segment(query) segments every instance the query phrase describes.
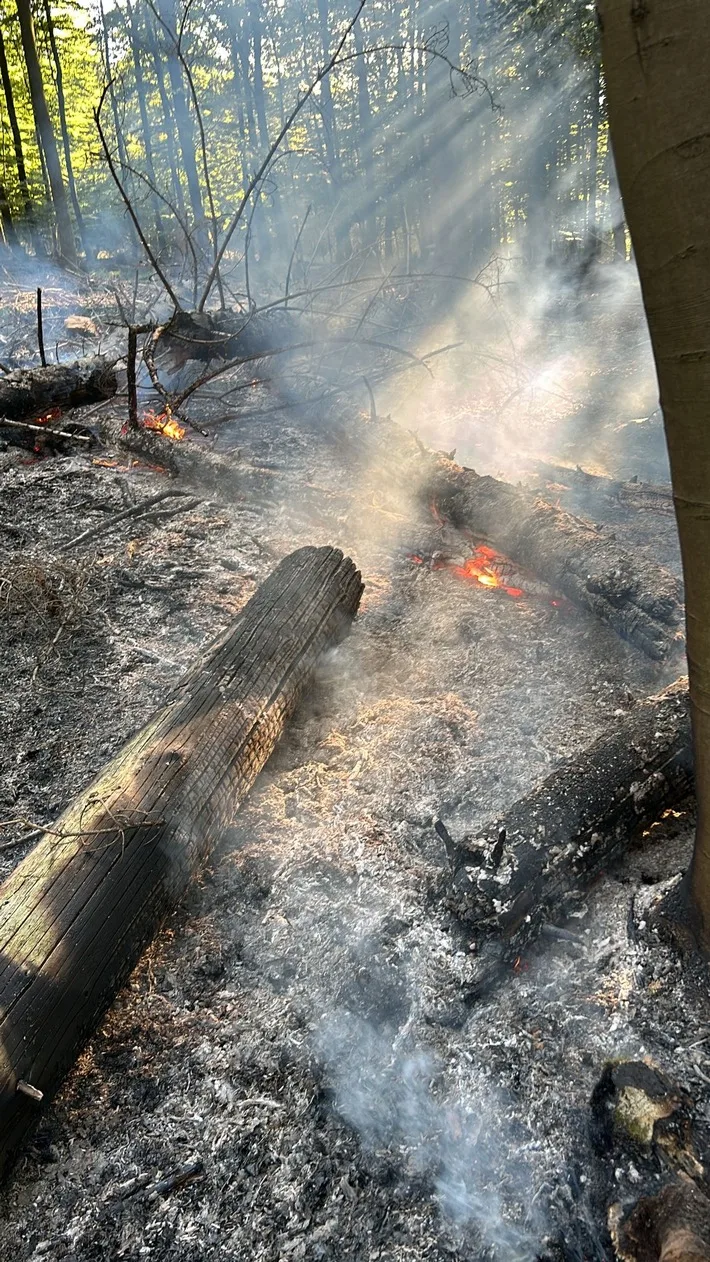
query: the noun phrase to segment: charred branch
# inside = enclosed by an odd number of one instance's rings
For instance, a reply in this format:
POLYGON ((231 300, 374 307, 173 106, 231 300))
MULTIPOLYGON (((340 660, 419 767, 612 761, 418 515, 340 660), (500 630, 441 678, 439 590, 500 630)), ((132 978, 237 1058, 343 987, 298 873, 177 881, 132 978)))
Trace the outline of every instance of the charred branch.
POLYGON ((167 702, 70 807, 2 886, 0 901, 0 1166, 6 1165, 37 1118, 38 1102, 17 1089, 21 1080, 50 1099, 166 914, 173 908, 268 759, 324 648, 345 633, 361 599, 362 584, 353 564, 335 548, 303 548, 285 559, 205 657, 178 683, 167 702))
POLYGON ((671 485, 648 483, 636 479, 618 480, 589 473, 578 465, 574 468, 535 460, 533 467, 533 473, 542 488, 554 487, 557 494, 569 492, 573 498, 575 508, 579 511, 589 511, 606 502, 641 511, 652 511, 669 514, 674 511, 671 485))

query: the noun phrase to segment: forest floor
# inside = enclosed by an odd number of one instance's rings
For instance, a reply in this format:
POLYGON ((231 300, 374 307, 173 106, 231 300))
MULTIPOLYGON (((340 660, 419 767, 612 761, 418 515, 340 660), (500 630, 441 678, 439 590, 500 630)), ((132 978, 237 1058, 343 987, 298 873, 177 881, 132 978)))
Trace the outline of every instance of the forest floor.
MULTIPOLYGON (((123 522, 99 539, 60 550, 83 530, 168 487, 165 475, 110 451, 36 457, 12 449, 0 455, 0 872, 4 875, 160 702, 182 671, 243 606, 280 557, 302 544, 336 544, 356 559, 366 583, 361 611, 349 640, 326 657, 313 688, 210 864, 143 959, 26 1148, 1 1194, 0 1255, 24 1262, 41 1258, 172 1262, 486 1259, 605 1258, 594 1202, 587 1125, 590 1094, 609 1056, 650 1055, 710 1114, 710 1083, 702 1041, 710 1032, 710 1015, 689 991, 671 952, 642 930, 629 934, 629 904, 687 866, 693 822, 690 808, 674 812, 597 885, 574 918, 574 940, 542 943, 483 1003, 463 1001, 472 960, 445 910, 447 859, 432 823, 440 816, 472 829, 499 813, 669 676, 527 574, 512 575, 524 597, 470 585, 410 561, 437 529, 428 514, 401 498, 377 471, 349 461, 325 412, 233 419, 221 445, 262 472, 264 492, 207 498, 197 486, 192 506, 169 500, 145 518, 123 522), (202 1176, 162 1198, 143 1186, 197 1157, 205 1164, 202 1176)), ((613 528, 635 548, 677 565, 673 519, 631 512, 613 528)), ((446 547, 470 551, 449 532, 446 547)))

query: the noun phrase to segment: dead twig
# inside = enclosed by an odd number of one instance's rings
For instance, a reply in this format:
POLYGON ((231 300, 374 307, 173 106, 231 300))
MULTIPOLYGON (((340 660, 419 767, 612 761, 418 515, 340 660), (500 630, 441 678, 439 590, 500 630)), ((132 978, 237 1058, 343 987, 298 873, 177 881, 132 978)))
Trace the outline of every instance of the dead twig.
POLYGON ((117 525, 130 518, 141 516, 145 510, 151 508, 157 504, 174 497, 189 496, 190 492, 180 489, 170 489, 130 507, 113 516, 108 520, 88 529, 59 547, 59 551, 64 553, 79 544, 99 537, 108 533, 117 525))
POLYGON ((39 354, 42 367, 47 367, 47 363, 45 350, 43 324, 42 301, 42 290, 39 286, 36 291, 37 334, 39 354))
POLYGON ((8 427, 35 432, 45 435, 91 444, 94 440, 90 435, 83 435, 62 430, 58 430, 45 425, 40 425, 29 422, 19 421, 0 417, 0 428, 8 427))

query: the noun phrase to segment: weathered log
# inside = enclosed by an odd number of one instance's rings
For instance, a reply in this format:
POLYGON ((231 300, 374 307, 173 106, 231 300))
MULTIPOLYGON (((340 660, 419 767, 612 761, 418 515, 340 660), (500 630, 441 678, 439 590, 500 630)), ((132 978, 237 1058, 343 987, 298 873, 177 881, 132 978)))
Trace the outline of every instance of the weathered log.
POLYGON ((620 547, 611 531, 594 525, 513 486, 440 458, 423 485, 424 493, 455 526, 477 532, 523 568, 531 571, 583 609, 587 609, 654 660, 665 660, 682 645, 680 630, 683 614, 681 581, 665 569, 640 557, 635 557, 620 547))
POLYGON ((5 1166, 36 1117, 39 1106, 27 1087, 51 1097, 164 917, 172 909, 267 760, 324 647, 344 633, 357 608, 363 585, 353 563, 331 548, 303 548, 284 560, 202 661, 179 682, 165 705, 62 816, 0 888, 0 1168, 5 1166))
POLYGON ((457 918, 469 927, 481 961, 480 985, 495 979, 502 964, 512 961, 545 926, 568 915, 579 901, 580 895, 626 847, 639 829, 656 820, 664 808, 686 796, 692 785, 692 760, 687 681, 681 680, 659 696, 639 705, 618 720, 585 751, 562 764, 539 787, 474 836, 456 837, 468 810, 466 800, 457 807, 455 819, 444 821, 453 838, 447 846, 454 873, 447 901, 457 918))
MULTIPOLYGON (((113 364, 99 356, 64 364, 56 364, 45 367, 13 370, 0 378, 0 437, 9 442, 22 443, 23 439, 16 430, 2 425, 3 419, 18 421, 30 421, 56 411, 64 412, 68 409, 104 401, 116 395, 117 379, 113 364)), ((29 441, 34 443, 34 434, 29 441)))

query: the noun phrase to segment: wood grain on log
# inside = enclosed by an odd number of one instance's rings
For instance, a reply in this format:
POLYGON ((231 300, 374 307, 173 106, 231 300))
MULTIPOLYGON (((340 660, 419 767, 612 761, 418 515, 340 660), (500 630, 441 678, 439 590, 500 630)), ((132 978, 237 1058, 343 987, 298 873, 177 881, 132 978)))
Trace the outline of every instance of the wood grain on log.
POLYGON ((43 368, 18 369, 0 377, 0 430, 3 417, 12 420, 32 420, 56 409, 65 410, 103 401, 116 395, 117 380, 113 365, 103 357, 98 356, 64 364, 56 364, 43 368))
MULTIPOLYGON (((454 845, 451 857, 455 871, 449 902, 457 917, 471 927, 482 957, 482 982, 501 962, 512 960, 546 923, 570 913, 579 894, 622 852, 638 829, 656 820, 663 809, 687 795, 692 783, 692 758, 687 683, 684 679, 619 719, 584 752, 562 764, 539 787, 480 832, 454 845)), ((457 809, 459 817, 465 812, 465 802, 457 809)))
POLYGON ((353 563, 335 548, 302 548, 283 561, 205 658, 179 682, 165 705, 129 743, 45 835, 0 889, 0 1169, 17 1148, 40 1107, 17 1087, 20 1080, 51 1097, 165 916, 175 905, 268 758, 323 649, 344 633, 358 606, 363 585, 353 563))

